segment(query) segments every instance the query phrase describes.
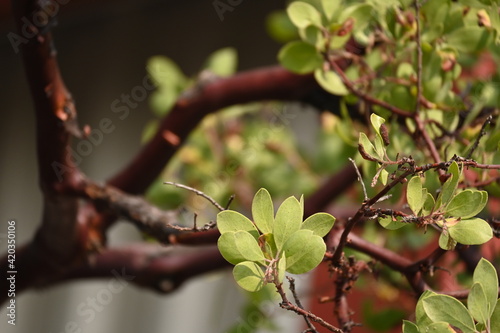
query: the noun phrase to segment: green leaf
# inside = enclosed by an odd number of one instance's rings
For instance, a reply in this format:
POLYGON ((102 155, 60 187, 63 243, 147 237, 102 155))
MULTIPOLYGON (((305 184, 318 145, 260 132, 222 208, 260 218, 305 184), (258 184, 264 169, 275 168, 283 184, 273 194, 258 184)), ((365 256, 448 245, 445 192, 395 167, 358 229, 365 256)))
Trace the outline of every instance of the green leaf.
POLYGON ((177 94, 176 88, 169 85, 160 86, 160 87, 151 93, 149 100, 149 105, 155 114, 161 117, 166 115, 171 109, 175 104, 178 97, 178 92, 177 94))
POLYGON ((295 197, 289 197, 284 201, 278 209, 273 226, 272 231, 278 251, 282 249, 283 246, 290 236, 301 228, 302 220, 303 213, 300 207, 300 204, 295 197))
POLYGON ((322 238, 316 235, 315 236, 311 230, 299 230, 290 236, 284 245, 283 250, 285 254, 287 263, 287 271, 293 274, 299 274, 306 273, 320 264, 323 259, 326 250, 326 246, 322 238))
POLYGON ((486 29, 481 27, 475 26, 465 26, 455 30, 446 36, 446 39, 449 45, 455 48, 460 52, 470 53, 478 51, 485 47, 490 35, 486 29))
POLYGON ((436 322, 438 323, 433 323, 426 327, 426 328, 425 332, 428 333, 456 333, 456 332, 448 323, 444 322, 436 322))
POLYGON ((388 216, 383 218, 379 218, 379 224, 386 229, 391 230, 396 230, 405 226, 409 224, 407 223, 402 222, 400 218, 393 219, 393 217, 389 216, 388 216))
POLYGON ((235 279, 239 286, 248 291, 253 292, 259 291, 264 285, 264 273, 261 267, 257 264, 253 262, 246 261, 238 264, 233 268, 233 275, 235 279))
POLYGON ((348 94, 349 92, 338 74, 332 71, 323 71, 319 66, 315 71, 314 75, 316 80, 324 90, 331 93, 331 94, 343 96, 348 94))
POLYGON ((422 184, 421 180, 419 176, 414 176, 409 180, 407 187, 407 201, 410 208, 416 216, 421 210, 423 205, 426 198, 423 196, 422 189, 422 184))
POLYGON ((266 189, 262 188, 255 194, 252 204, 252 214, 254 222, 257 227, 263 234, 272 232, 272 226, 274 222, 274 210, 273 203, 271 197, 269 193, 266 189))
POLYGON ((481 191, 468 189, 461 192, 454 196, 446 208, 445 214, 455 217, 461 217, 462 219, 466 219, 474 216, 481 212, 486 205, 488 196, 486 191, 481 191))
POLYGON ((373 8, 370 4, 362 4, 352 5, 343 10, 339 17, 339 21, 343 23, 349 18, 354 18, 354 26, 353 31, 358 31, 364 29, 369 23, 373 16, 373 8))
POLYGON ((418 326, 412 322, 405 320, 403 320, 402 331, 404 333, 420 333, 418 326))
POLYGON ((229 210, 224 210, 226 211, 219 212, 217 216, 217 226, 221 234, 232 231, 235 232, 240 230, 249 232, 256 239, 258 240, 259 234, 255 226, 248 218, 241 214, 235 211, 229 210))
POLYGON ((338 10, 341 4, 341 2, 340 1, 322 0, 321 0, 321 4, 323 9, 323 11, 328 20, 330 20, 338 14, 338 10))
POLYGON ((228 47, 216 51, 210 55, 205 64, 204 68, 219 76, 225 77, 233 74, 236 72, 237 64, 237 52, 234 48, 228 47))
POLYGON ((147 65, 147 69, 151 77, 155 83, 159 86, 165 86, 178 87, 184 85, 186 79, 184 75, 178 66, 170 58, 163 56, 153 56, 148 60, 147 65))
POLYGON ((425 196, 425 201, 422 208, 422 215, 428 215, 434 210, 435 202, 434 198, 431 193, 427 193, 425 196))
POLYGON ((266 28, 268 33, 272 38, 281 43, 285 43, 295 39, 297 39, 297 28, 291 21, 285 11, 278 10, 273 12, 269 14, 266 20, 266 28))
POLYGON ((296 41, 285 44, 278 54, 278 60, 284 67, 293 72, 300 74, 304 74, 309 73, 322 66, 323 59, 314 46, 302 41, 296 41))
POLYGON ((436 293, 429 290, 425 290, 422 294, 419 299, 416 306, 415 314, 416 318, 416 322, 419 327, 425 327, 431 324, 433 322, 432 321, 428 316, 425 311, 423 305, 423 301, 424 299, 433 295, 437 295, 436 293))
POLYGON ((498 299, 496 303, 496 305, 492 314, 490 324, 491 332, 500 332, 500 299, 498 299))
POLYGON ((498 294, 498 288, 499 282, 496 269, 488 260, 482 258, 479 262, 474 271, 473 276, 473 283, 481 283, 489 308, 488 318, 492 314, 497 302, 498 294))
POLYGON ((445 250, 453 250, 455 247, 457 243, 454 239, 451 238, 448 231, 443 231, 440 235, 439 240, 438 242, 440 247, 445 250))
POLYGON ((478 322, 482 324, 486 324, 490 314, 489 305, 484 291, 481 283, 476 282, 472 286, 468 296, 467 305, 470 312, 474 319, 478 322))
POLYGON ((332 228, 334 224, 336 219, 331 215, 327 213, 317 213, 312 215, 305 220, 302 225, 300 229, 305 229, 313 231, 313 234, 322 237, 326 236, 332 228))
POLYGON ((317 9, 311 5, 307 3, 299 1, 294 1, 289 5, 287 9, 287 13, 291 20, 296 26, 300 28, 304 28, 310 25, 314 25, 318 27, 322 27, 321 16, 317 9))
POLYGON ((284 252, 282 252, 280 258, 278 262, 278 279, 280 283, 282 283, 285 277, 287 262, 286 257, 284 252))
POLYGON ((360 131, 359 136, 358 145, 361 145, 366 153, 372 158, 378 159, 378 155, 372 143, 366 135, 365 133, 361 132, 360 131))
POLYGON ((472 333, 475 331, 475 327, 473 319, 465 306, 455 298, 447 295, 433 295, 423 299, 423 307, 428 317, 435 322, 443 322, 448 323, 460 329, 465 333, 472 333))
POLYGON ((443 186, 441 191, 438 197, 438 204, 441 205, 441 204, 446 206, 452 198, 455 191, 458 185, 460 174, 459 168, 457 162, 453 161, 448 170, 451 175, 450 176, 443 186))
POLYGON ((489 224, 485 221, 479 218, 470 219, 462 220, 456 224, 447 228, 451 237, 458 242, 465 245, 477 245, 482 244, 490 240, 493 236, 492 230, 489 224))
POLYGON ((244 261, 264 262, 264 256, 255 238, 249 233, 245 231, 236 231, 238 232, 229 231, 220 236, 217 244, 220 252, 225 259, 232 264, 237 264, 244 261))

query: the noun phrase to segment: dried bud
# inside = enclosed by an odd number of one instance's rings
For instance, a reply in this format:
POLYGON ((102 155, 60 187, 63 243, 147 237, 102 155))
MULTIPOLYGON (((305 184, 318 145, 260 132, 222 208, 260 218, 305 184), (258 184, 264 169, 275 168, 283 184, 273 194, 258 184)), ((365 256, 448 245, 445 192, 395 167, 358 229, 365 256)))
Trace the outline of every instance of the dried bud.
POLYGON ((456 58, 454 54, 452 53, 447 53, 442 56, 441 69, 446 72, 447 71, 451 71, 454 67, 456 63, 456 58))
POLYGON ((339 36, 343 36, 349 34, 352 30, 354 26, 355 20, 354 18, 350 17, 343 23, 343 24, 341 28, 338 30, 337 35, 339 36))
POLYGON ((380 129, 380 133, 383 141, 386 147, 387 146, 390 144, 390 140, 389 138, 387 126, 385 124, 381 124, 380 129))
POLYGON ((491 26, 491 21, 489 16, 487 12, 484 9, 477 11, 478 25, 482 27, 486 27, 490 28, 491 26))
POLYGON ((366 160, 372 161, 374 162, 378 162, 378 160, 367 153, 364 148, 363 145, 359 144, 358 145, 358 150, 361 156, 366 160))

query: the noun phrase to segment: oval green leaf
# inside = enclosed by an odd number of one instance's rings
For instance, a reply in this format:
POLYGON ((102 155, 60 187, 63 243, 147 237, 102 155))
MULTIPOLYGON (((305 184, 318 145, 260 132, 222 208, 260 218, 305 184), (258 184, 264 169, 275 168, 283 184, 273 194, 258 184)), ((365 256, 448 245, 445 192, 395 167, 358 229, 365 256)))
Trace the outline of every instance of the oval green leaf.
POLYGON ((473 283, 481 283, 489 308, 489 314, 488 316, 492 314, 496 304, 498 296, 498 288, 499 282, 496 269, 487 259, 481 258, 473 273, 473 283))
POLYGON ((300 229, 305 229, 313 231, 313 234, 318 236, 323 237, 328 234, 328 233, 332 228, 334 224, 336 219, 331 215, 327 213, 317 213, 312 215, 305 220, 302 225, 300 229))
POLYGON ((255 224, 260 231, 264 234, 272 232, 272 226, 274 222, 274 208, 273 203, 271 197, 269 193, 266 189, 262 188, 255 194, 253 199, 252 206, 252 215, 255 224))
POLYGON ((481 212, 485 206, 487 202, 487 192, 483 191, 473 190, 468 189, 461 192, 454 196, 446 208, 445 214, 450 216, 457 217, 461 217, 462 219, 466 219, 474 216, 481 212))
POLYGON ((245 261, 236 265, 233 269, 233 275, 236 281, 240 287, 248 291, 253 292, 259 291, 264 285, 264 273, 262 269, 257 263, 245 261))
POLYGON ((224 210, 226 211, 219 212, 217 216, 217 226, 221 234, 228 232, 235 232, 240 230, 249 232, 256 239, 258 240, 259 234, 255 226, 248 218, 241 214, 235 211, 229 210, 224 210))
POLYGON ((473 333, 475 330, 475 326, 474 321, 467 309, 459 300, 447 295, 433 295, 423 299, 423 307, 428 317, 435 322, 443 322, 448 323, 460 329, 465 333, 473 333))
POLYGON ((481 283, 476 282, 472 286, 468 296, 467 302, 467 306, 471 314, 476 321, 482 324, 486 324, 487 320, 489 319, 490 311, 490 306, 487 301, 486 296, 481 283))
POLYGON ((407 223, 402 222, 400 216, 395 219, 392 218, 394 217, 388 216, 387 217, 379 218, 378 221, 380 225, 386 229, 391 230, 396 230, 405 226, 409 224, 407 223))
POLYGON ((229 262, 234 265, 244 261, 264 262, 264 257, 263 253, 254 237, 249 233, 245 231, 239 231, 235 232, 229 231, 231 232, 226 232, 219 237, 217 245, 223 257, 229 262))
POLYGON ((426 328, 425 332, 428 333, 456 333, 456 332, 448 323, 444 322, 436 322, 438 323, 433 323, 426 327, 426 328))
POLYGON ((324 256, 326 250, 326 246, 322 238, 316 235, 315 236, 311 230, 299 230, 289 237, 283 248, 286 259, 286 270, 293 274, 299 274, 306 273, 320 264, 324 256))
POLYGON ((462 220, 453 226, 448 227, 448 231, 451 237, 458 242, 465 245, 477 245, 485 243, 490 240, 493 236, 492 230, 489 224, 485 221, 479 218, 470 219, 462 220))
POLYGON ((338 74, 332 71, 324 71, 320 68, 316 68, 314 75, 316 80, 324 90, 331 93, 331 94, 343 96, 348 94, 349 92, 338 74))
POLYGON ((229 47, 218 50, 211 54, 207 60, 204 68, 219 76, 226 77, 231 75, 236 72, 237 64, 237 53, 236 49, 229 47))
POLYGON ((304 74, 309 73, 322 66, 323 59, 314 46, 302 41, 295 41, 287 44, 278 52, 278 59, 281 64, 290 71, 300 74, 304 74))
POLYGON ((307 3, 299 1, 293 1, 287 8, 287 13, 290 19, 296 26, 300 28, 304 28, 310 25, 314 25, 318 27, 322 27, 321 16, 317 9, 311 5, 307 3))
POLYGON ((425 198, 422 194, 422 182, 419 176, 414 176, 409 180, 407 188, 407 201, 410 208, 415 215, 418 215, 421 210, 424 203, 425 198))
POLYGON ((417 325, 412 322, 405 320, 403 320, 402 331, 404 333, 419 333, 419 330, 417 325))
POLYGON ((283 245, 288 239, 291 235, 300 229, 302 222, 303 210, 302 212, 300 204, 295 197, 289 197, 284 201, 278 209, 276 214, 275 221, 272 227, 272 232, 274 236, 275 243, 278 251, 282 249, 283 245))
POLYGON ((496 305, 491 316, 491 320, 490 324, 491 332, 500 332, 500 299, 498 299, 496 303, 496 305))

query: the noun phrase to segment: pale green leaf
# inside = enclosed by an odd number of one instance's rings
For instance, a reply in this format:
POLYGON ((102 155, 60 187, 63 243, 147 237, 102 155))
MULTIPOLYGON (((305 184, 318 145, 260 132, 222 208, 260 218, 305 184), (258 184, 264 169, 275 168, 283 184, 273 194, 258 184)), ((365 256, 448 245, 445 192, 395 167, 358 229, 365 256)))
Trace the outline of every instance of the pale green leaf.
POLYGON ((278 279, 280 283, 282 283, 285 277, 287 262, 286 257, 284 252, 282 252, 280 258, 278 262, 278 279))
POLYGON ((431 324, 432 320, 428 317, 424 309, 423 305, 423 301, 424 299, 433 295, 437 295, 436 293, 429 290, 425 290, 421 295, 417 303, 415 311, 416 321, 417 325, 420 327, 425 327, 431 324))
POLYGON ((264 256, 260 248, 256 239, 246 231, 236 231, 238 232, 229 231, 220 236, 217 244, 220 252, 225 259, 232 264, 237 264, 244 261, 264 262, 264 256))
POLYGON ((315 71, 314 75, 316 80, 324 90, 331 93, 331 94, 343 96, 348 94, 349 92, 342 80, 338 74, 332 71, 324 71, 318 67, 315 71))
POLYGON ((405 226, 409 224, 401 221, 401 218, 394 218, 390 216, 386 216, 388 217, 379 218, 379 224, 386 229, 391 230, 396 230, 405 226))
POLYGON ((272 231, 276 245, 278 250, 282 249, 283 245, 292 234, 300 229, 302 222, 302 218, 303 214, 299 201, 294 197, 289 197, 284 201, 278 209, 276 214, 275 221, 272 227, 272 231))
POLYGON ((321 0, 321 4, 325 15, 328 20, 333 20, 331 19, 338 15, 339 9, 341 2, 339 1, 325 0, 321 0))
POLYGON ((343 10, 339 17, 339 21, 342 23, 346 21, 349 17, 350 18, 354 19, 354 24, 353 31, 358 31, 364 29, 368 24, 373 17, 373 8, 370 4, 362 4, 352 5, 343 10))
POLYGON ((318 27, 322 26, 321 16, 317 9, 311 5, 307 3, 299 1, 293 1, 287 8, 287 13, 291 20, 296 26, 300 28, 304 28, 310 25, 314 25, 318 27))
POLYGON ((334 224, 336 219, 331 215, 327 213, 317 213, 312 215, 305 220, 302 225, 300 229, 305 229, 313 231, 313 234, 318 236, 323 237, 331 230, 334 224))
POLYGON ((271 197, 269 193, 266 189, 262 188, 255 194, 253 199, 252 206, 252 215, 255 224, 259 230, 263 233, 272 233, 272 226, 274 222, 274 210, 273 203, 271 197))
POLYGON ((457 188, 460 176, 460 172, 457 162, 453 161, 448 170, 450 176, 444 184, 438 197, 438 204, 441 205, 441 204, 446 206, 452 198, 457 188))
POLYGON ((482 258, 479 262, 474 271, 473 276, 473 283, 481 283, 489 308, 489 312, 488 316, 492 314, 497 301, 498 295, 498 288, 499 282, 496 269, 488 260, 482 258))
POLYGON ((233 268, 233 275, 235 279, 239 286, 248 291, 253 292, 259 291, 264 285, 264 273, 261 267, 257 264, 253 262, 246 261, 238 264, 233 268))
POLYGON ((439 245, 442 249, 447 250, 453 250, 455 247, 457 243, 455 240, 450 237, 448 232, 447 231, 443 231, 440 235, 439 240, 439 245))
POLYGON ((376 151, 375 152, 375 148, 372 143, 366 135, 365 133, 361 132, 360 132, 358 141, 358 145, 361 145, 366 153, 371 157, 377 159, 378 155, 376 151))
POLYGON ((471 314, 476 321, 482 324, 486 324, 486 323, 489 318, 490 314, 489 305, 484 291, 481 283, 477 282, 472 285, 472 286, 468 296, 467 302, 467 306, 471 314))
POLYGON ((476 26, 465 26, 455 30, 446 36, 446 39, 449 45, 455 48, 460 52, 464 52, 469 53, 475 52, 484 48, 490 37, 490 35, 486 29, 482 27, 476 26))
POLYGON ((456 332, 448 323, 444 322, 435 322, 437 323, 433 323, 426 327, 426 328, 425 332, 428 333, 456 333, 456 332))
POLYGON ((230 210, 224 210, 226 211, 219 212, 217 216, 217 226, 221 234, 231 231, 235 232, 241 230, 249 232, 256 239, 258 240, 259 234, 254 224, 246 217, 240 213, 230 210))
POLYGON ((410 208, 416 216, 421 210, 424 203, 425 197, 423 196, 422 189, 423 191, 421 178, 418 176, 414 176, 409 180, 407 187, 407 201, 410 208))
POLYGON ((487 191, 482 191, 467 189, 455 195, 447 206, 444 214, 456 217, 461 217, 462 219, 466 219, 474 216, 481 212, 485 206, 487 201, 487 191))
POLYGON ((425 196, 425 200, 422 209, 422 215, 428 215, 434 210, 435 202, 434 197, 429 193, 428 192, 425 196))
POLYGON ((462 220, 456 224, 447 228, 451 237, 458 242, 465 245, 477 245, 482 244, 490 240, 493 236, 492 230, 489 224, 485 221, 479 218, 470 219, 462 220))
POLYGON ((224 77, 232 75, 236 72, 237 64, 237 52, 234 48, 228 47, 217 50, 211 54, 207 60, 204 68, 217 75, 224 77))
POLYGON ((376 133, 380 138, 381 136, 380 129, 381 125, 385 123, 385 119, 381 117, 374 113, 373 112, 370 116, 370 120, 373 127, 376 133))
POLYGON ((314 46, 308 43, 300 41, 295 41, 284 45, 278 54, 278 59, 283 66, 289 70, 296 73, 301 74, 309 73, 322 66, 323 59, 314 46))
POLYGON ((155 83, 159 86, 169 86, 173 88, 181 86, 185 83, 186 79, 184 75, 178 66, 170 58, 163 56, 153 56, 148 60, 147 65, 147 69, 150 76, 155 83))
POLYGON ((299 230, 290 236, 284 245, 283 250, 285 254, 287 263, 287 271, 293 274, 299 274, 306 273, 320 264, 324 256, 326 250, 326 246, 322 238, 313 234, 312 230, 299 230))
POLYGON ((490 326, 491 330, 491 332, 500 332, 500 299, 498 299, 496 303, 496 305, 491 316, 490 326))
POLYGON ((428 317, 435 322, 443 322, 448 323, 460 329, 465 333, 474 333, 475 329, 475 325, 473 319, 465 306, 455 298, 447 295, 433 295, 423 299, 423 307, 428 317))
POLYGON ((402 331, 404 333, 420 333, 418 326, 414 323, 406 320, 403 320, 402 331))

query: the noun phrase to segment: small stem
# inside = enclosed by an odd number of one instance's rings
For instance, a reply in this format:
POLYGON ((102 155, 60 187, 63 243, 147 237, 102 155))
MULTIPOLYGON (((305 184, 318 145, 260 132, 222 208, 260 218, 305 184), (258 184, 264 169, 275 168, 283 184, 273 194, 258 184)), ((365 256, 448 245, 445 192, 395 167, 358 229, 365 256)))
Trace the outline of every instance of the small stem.
POLYGON ((176 187, 188 190, 206 199, 220 211, 224 211, 226 209, 223 207, 212 198, 208 195, 203 192, 193 188, 185 185, 172 182, 164 182, 164 184, 171 185, 175 186, 176 187))

